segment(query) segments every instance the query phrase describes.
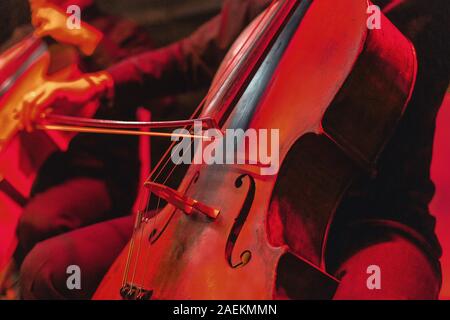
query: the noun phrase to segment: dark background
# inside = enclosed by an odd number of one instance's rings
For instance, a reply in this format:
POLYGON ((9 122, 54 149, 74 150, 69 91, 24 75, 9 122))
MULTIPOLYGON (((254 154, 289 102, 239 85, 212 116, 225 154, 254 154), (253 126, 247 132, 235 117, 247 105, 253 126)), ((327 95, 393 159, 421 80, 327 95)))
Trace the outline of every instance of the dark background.
MULTIPOLYGON (((157 46, 161 46, 187 35, 202 23, 215 14, 219 12, 221 0, 97 0, 98 6, 105 12, 131 19, 148 30, 154 42, 157 46)), ((0 0, 0 44, 6 40, 17 26, 27 23, 29 19, 28 6, 28 0, 0 0)))

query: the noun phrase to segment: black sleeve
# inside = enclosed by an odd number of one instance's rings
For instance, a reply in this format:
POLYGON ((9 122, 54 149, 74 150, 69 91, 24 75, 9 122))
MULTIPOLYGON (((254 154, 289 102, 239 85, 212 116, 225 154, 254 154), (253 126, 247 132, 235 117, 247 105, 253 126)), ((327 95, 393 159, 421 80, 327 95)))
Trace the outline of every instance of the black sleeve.
POLYGON ((406 234, 422 247, 436 265, 441 254, 441 249, 435 233, 435 218, 430 214, 428 206, 434 194, 434 185, 430 177, 430 171, 436 118, 449 84, 450 56, 448 39, 449 21, 449 0, 432 0, 428 1, 414 0, 397 1, 375 0, 384 10, 389 19, 411 40, 417 50, 418 68, 417 81, 409 104, 404 117, 380 159, 378 176, 373 179, 364 179, 355 184, 340 207, 331 234, 329 252, 333 260, 340 259, 349 254, 348 243, 363 243, 361 239, 370 234, 376 234, 377 239, 370 239, 366 241, 384 241, 379 232, 370 232, 371 228, 379 230, 380 225, 385 225, 385 230, 395 228, 400 232, 406 234))
POLYGON ((180 41, 162 49, 147 52, 127 59, 108 69, 114 80, 115 86, 115 97, 116 101, 140 100, 141 102, 151 98, 165 96, 203 87, 208 85, 212 79, 227 51, 243 29, 266 7, 270 0, 226 0, 224 4, 221 13, 203 25, 190 36, 180 41))

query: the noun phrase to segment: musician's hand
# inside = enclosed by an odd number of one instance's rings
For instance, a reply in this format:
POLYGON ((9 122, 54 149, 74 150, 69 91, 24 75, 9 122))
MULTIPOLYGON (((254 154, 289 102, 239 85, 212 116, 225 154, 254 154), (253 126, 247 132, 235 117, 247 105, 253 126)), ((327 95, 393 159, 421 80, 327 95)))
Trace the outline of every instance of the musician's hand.
POLYGON ((40 118, 44 117, 52 111, 52 107, 64 103, 74 104, 81 106, 103 95, 107 95, 111 89, 113 84, 110 75, 105 72, 101 72, 94 74, 86 75, 74 81, 60 82, 49 81, 27 94, 23 99, 21 107, 17 112, 16 118, 20 118, 22 128, 29 132, 33 130, 34 123, 40 118))
POLYGON ((67 24, 68 18, 65 12, 55 6, 46 4, 42 5, 34 5, 32 8, 32 23, 35 28, 35 35, 39 37, 50 36, 59 42, 77 46, 86 55, 91 55, 95 50, 102 37, 102 33, 93 27, 85 23, 82 23, 80 28, 70 29, 67 24))

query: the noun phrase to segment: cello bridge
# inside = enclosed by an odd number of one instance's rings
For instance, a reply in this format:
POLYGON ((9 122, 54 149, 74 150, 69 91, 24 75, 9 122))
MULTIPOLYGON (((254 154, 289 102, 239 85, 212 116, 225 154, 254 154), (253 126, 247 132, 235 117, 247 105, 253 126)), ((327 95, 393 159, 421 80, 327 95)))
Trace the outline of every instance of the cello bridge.
POLYGON ((170 204, 183 211, 188 215, 190 215, 196 212, 200 213, 212 219, 216 219, 220 212, 220 210, 209 206, 201 202, 194 199, 188 197, 180 193, 180 192, 162 184, 151 182, 146 182, 145 185, 153 193, 157 196, 165 200, 170 204))

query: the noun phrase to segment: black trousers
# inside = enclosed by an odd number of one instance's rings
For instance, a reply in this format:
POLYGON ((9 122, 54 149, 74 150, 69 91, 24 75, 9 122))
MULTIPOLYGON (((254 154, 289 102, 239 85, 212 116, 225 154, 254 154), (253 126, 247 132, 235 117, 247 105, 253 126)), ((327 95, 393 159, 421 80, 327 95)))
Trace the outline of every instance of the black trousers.
MULTIPOLYGON (((89 226, 48 239, 37 244, 27 256, 22 266, 20 279, 21 283, 22 295, 24 299, 90 299, 107 271, 129 240, 132 233, 134 220, 131 216, 127 216, 89 226), (67 268, 72 265, 80 266, 81 276, 81 289, 70 290, 67 286, 68 275, 67 268)), ((356 252, 342 263, 335 274, 341 281, 334 298, 339 299, 437 299, 440 288, 440 277, 422 250, 410 241, 400 235, 391 234, 386 241, 371 244, 356 252), (377 290, 368 289, 367 283, 369 276, 366 269, 372 265, 379 266, 381 288, 377 290)))

